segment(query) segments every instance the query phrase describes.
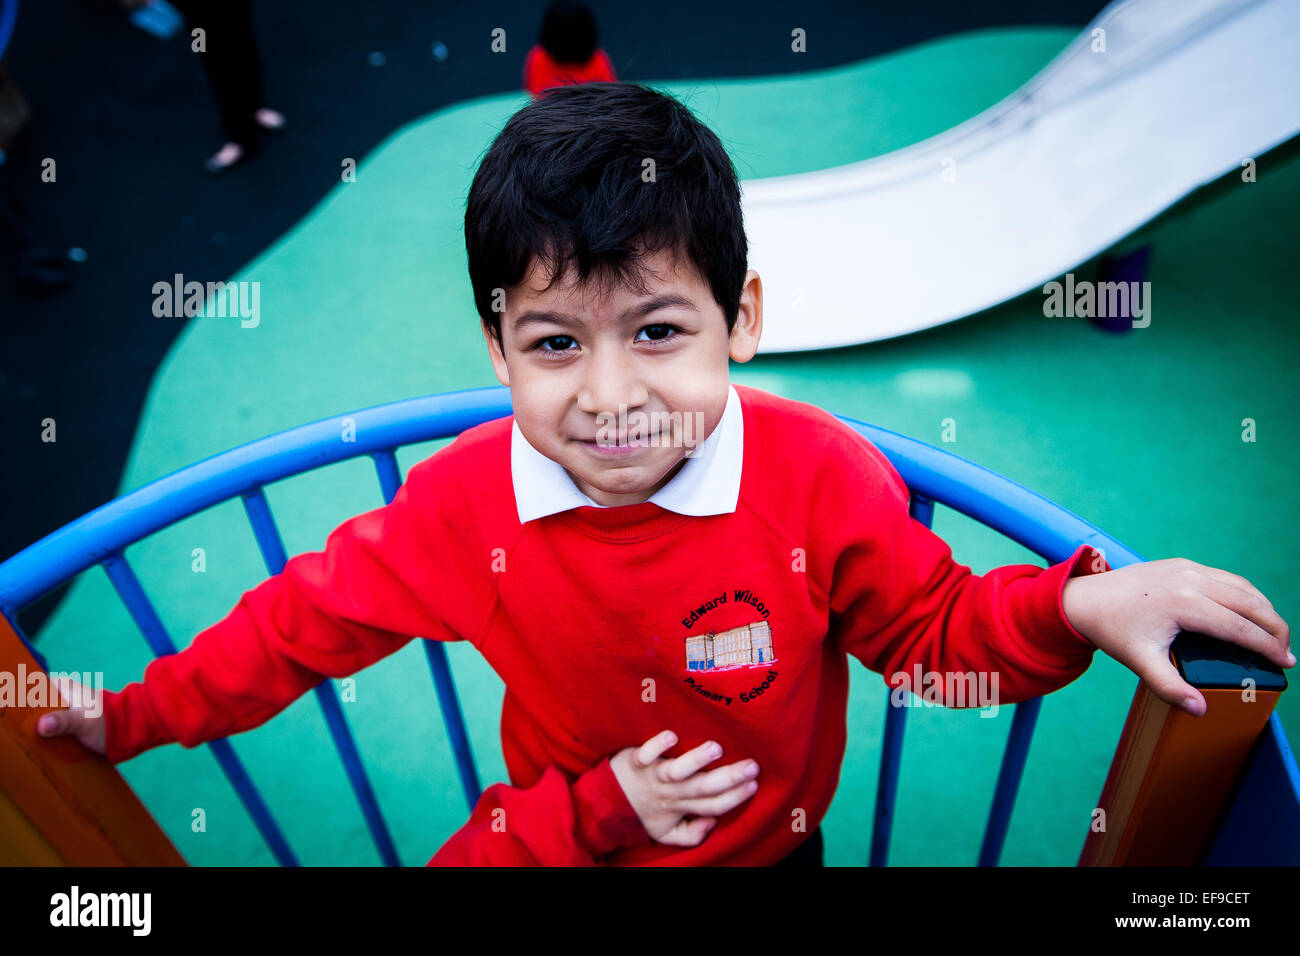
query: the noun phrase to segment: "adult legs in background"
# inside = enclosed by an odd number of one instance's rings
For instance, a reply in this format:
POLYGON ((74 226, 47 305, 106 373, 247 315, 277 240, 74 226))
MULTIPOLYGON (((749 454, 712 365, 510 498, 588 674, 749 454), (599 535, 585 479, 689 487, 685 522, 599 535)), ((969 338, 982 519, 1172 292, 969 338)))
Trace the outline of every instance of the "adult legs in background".
MULTIPOLYGON (((198 27, 204 30, 204 51, 193 54, 201 60, 216 100, 227 142, 221 151, 209 160, 208 168, 215 173, 260 150, 259 125, 256 115, 263 106, 262 74, 251 18, 251 0, 171 0, 185 17, 191 31, 198 27)), ((195 42, 191 32, 190 43, 195 42)))

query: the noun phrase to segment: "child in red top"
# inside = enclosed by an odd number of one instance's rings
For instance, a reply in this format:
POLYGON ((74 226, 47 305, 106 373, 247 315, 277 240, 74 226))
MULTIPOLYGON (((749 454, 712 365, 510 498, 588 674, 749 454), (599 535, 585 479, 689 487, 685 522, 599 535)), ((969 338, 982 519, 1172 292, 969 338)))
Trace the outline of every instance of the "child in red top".
POLYGON ((849 656, 899 687, 901 677, 929 698, 936 673, 943 705, 997 707, 1051 692, 1080 676, 1098 647, 1136 672, 1162 700, 1198 715, 1206 702, 1172 665, 1168 648, 1183 627, 1237 643, 1289 668, 1289 626, 1245 578, 1177 558, 1111 570, 1086 544, 1056 566, 1008 565, 975 577, 934 533, 908 515, 908 490, 881 451, 825 410, 729 382, 729 365, 755 356, 762 332, 762 282, 748 262, 738 179, 719 138, 676 100, 637 84, 598 83, 558 88, 513 115, 483 159, 470 190, 464 223, 471 285, 494 372, 511 390, 514 415, 476 426, 412 469, 391 504, 352 518, 331 533, 323 551, 297 555, 182 651, 150 662, 143 681, 104 695, 102 717, 73 708, 42 717, 40 733, 71 733, 114 763, 168 741, 191 746, 258 726, 324 679, 356 673, 416 637, 471 641, 506 682, 501 741, 512 785, 493 785, 432 863, 773 865, 803 845, 830 806, 844 753, 849 656), (643 179, 645 157, 656 159, 655 179, 643 179), (709 770, 720 749, 732 763, 709 770))
POLYGON ((539 42, 529 50, 525 60, 523 75, 523 87, 536 99, 548 89, 557 86, 592 82, 616 82, 617 77, 606 53, 599 48, 596 22, 591 10, 581 3, 557 2, 548 7, 539 36, 539 42))

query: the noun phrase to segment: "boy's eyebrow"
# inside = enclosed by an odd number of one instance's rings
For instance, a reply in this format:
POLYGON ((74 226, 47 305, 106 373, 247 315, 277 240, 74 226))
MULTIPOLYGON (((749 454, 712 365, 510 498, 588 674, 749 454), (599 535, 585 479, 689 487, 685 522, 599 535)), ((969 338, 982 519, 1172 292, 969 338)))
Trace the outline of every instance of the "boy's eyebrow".
MULTIPOLYGON (((632 318, 638 318, 662 308, 678 306, 698 311, 690 298, 677 293, 663 293, 652 297, 625 310, 619 318, 620 323, 632 318)), ((513 324, 513 328, 517 331, 528 323, 550 322, 564 326, 579 326, 583 324, 581 319, 564 313, 548 310, 531 310, 520 315, 513 324)))

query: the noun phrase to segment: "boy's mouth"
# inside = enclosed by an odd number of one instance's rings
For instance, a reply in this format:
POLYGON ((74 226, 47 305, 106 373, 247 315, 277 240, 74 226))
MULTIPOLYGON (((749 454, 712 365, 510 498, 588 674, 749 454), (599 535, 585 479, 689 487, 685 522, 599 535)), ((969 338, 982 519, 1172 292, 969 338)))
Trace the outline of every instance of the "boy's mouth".
POLYGON ((629 441, 626 435, 619 437, 617 441, 605 438, 599 439, 578 439, 582 445, 598 455, 607 456, 629 455, 650 447, 654 444, 658 434, 640 436, 629 441))

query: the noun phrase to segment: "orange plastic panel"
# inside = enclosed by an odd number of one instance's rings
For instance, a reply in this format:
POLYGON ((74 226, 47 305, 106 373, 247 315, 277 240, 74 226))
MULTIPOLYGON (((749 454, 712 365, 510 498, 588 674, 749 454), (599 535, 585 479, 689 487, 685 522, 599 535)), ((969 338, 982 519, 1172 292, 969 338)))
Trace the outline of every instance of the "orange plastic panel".
MULTIPOLYGON (((24 694, 14 707, 0 705, 0 843, 6 847, 3 861, 39 865, 187 865, 179 853, 114 766, 70 737, 40 738, 34 729, 39 718, 56 707, 26 707, 24 694)), ((44 673, 7 621, 0 615, 0 670, 8 671, 16 681, 21 665, 27 675, 44 673)))
POLYGON ((1200 862, 1252 749, 1280 697, 1280 690, 1256 690, 1254 700, 1246 700, 1240 688, 1199 688, 1207 703, 1207 713, 1197 718, 1160 700, 1142 683, 1134 698, 1098 807, 1105 812, 1105 830, 1090 830, 1078 863, 1082 866, 1193 866, 1200 862))

